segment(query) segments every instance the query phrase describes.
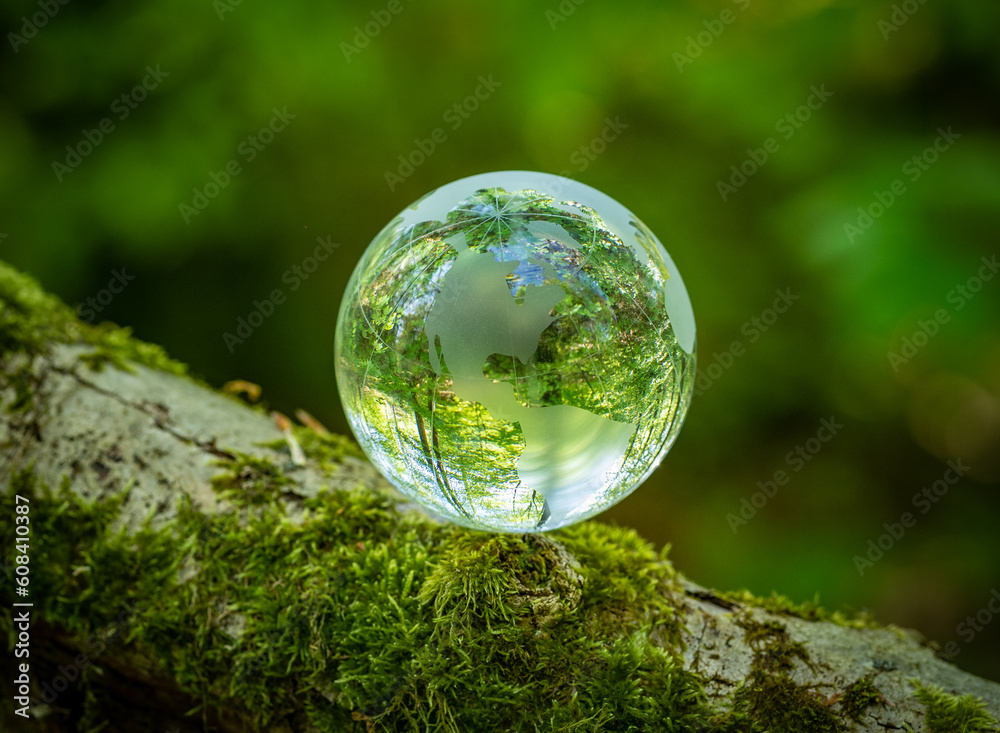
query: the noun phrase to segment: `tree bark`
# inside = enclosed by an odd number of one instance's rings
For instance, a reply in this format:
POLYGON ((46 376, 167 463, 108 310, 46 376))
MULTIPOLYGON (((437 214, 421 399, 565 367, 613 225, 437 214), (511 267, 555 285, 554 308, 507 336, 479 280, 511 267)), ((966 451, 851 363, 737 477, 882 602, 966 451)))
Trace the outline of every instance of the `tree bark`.
MULTIPOLYGON (((332 460, 311 451, 299 466, 287 437, 269 415, 189 378, 133 362, 122 363, 107 353, 124 342, 87 329, 9 268, 0 280, 0 480, 5 511, 16 511, 12 496, 29 472, 33 480, 97 507, 122 500, 113 522, 128 537, 167 531, 182 517, 283 513, 275 533, 292 533, 309 520, 308 500, 363 488, 384 499, 378 514, 390 529, 379 544, 403 557, 403 543, 425 542, 430 558, 408 588, 384 604, 413 597, 431 628, 454 609, 444 591, 431 584, 471 538, 489 544, 488 535, 442 527, 396 494, 367 462, 346 452, 332 460), (237 492, 220 490, 219 476, 253 456, 279 468, 279 498, 253 506, 244 501, 249 484, 238 484, 237 492), (48 332, 37 328, 40 317, 53 320, 48 332)), ((918 634, 861 622, 849 624, 811 609, 713 592, 683 578, 661 557, 644 564, 648 578, 610 578, 627 589, 654 576, 663 611, 645 618, 622 617, 620 633, 665 650, 704 694, 684 715, 648 730, 947 730, 924 718, 951 704, 959 715, 976 715, 972 701, 917 693, 917 684, 940 686, 947 695, 974 695, 995 720, 1000 714, 1000 685, 966 673, 938 657, 918 634), (846 701, 857 699, 858 681, 868 681, 878 691, 860 700, 852 720, 846 701), (781 705, 809 709, 803 719, 781 705)), ((254 722, 257 703, 219 690, 162 653, 164 635, 190 633, 178 616, 156 617, 163 598, 133 594, 135 626, 127 613, 120 633, 107 638, 107 616, 83 617, 79 605, 42 598, 31 585, 31 724, 14 715, 10 692, 4 694, 5 714, 28 730, 76 730, 83 723, 111 722, 106 730, 331 730, 401 730, 407 704, 444 729, 465 730, 461 698, 447 698, 446 687, 412 673, 366 706, 347 693, 339 659, 330 659, 330 682, 317 702, 307 694, 273 714, 263 729, 254 722), (46 703, 46 689, 82 655, 92 670, 46 703), (103 647, 98 653, 80 629, 96 632, 103 647)), ((514 553, 540 553, 547 565, 542 579, 521 575, 498 578, 502 592, 490 636, 465 643, 487 645, 517 626, 530 629, 526 638, 559 640, 586 606, 595 624, 606 607, 587 599, 594 586, 587 558, 574 557, 570 542, 558 533, 510 539, 514 553)), ((227 572, 234 585, 211 585, 220 597, 197 602, 223 610, 202 620, 212 629, 199 653, 217 655, 237 679, 235 649, 254 613, 227 598, 244 569, 235 565, 227 572)), ((98 567, 41 568, 38 564, 85 540, 69 536, 31 536, 31 574, 98 575, 98 567)), ((178 572, 162 586, 166 595, 197 582, 205 562, 197 544, 180 545, 178 572)), ((14 553, 7 545, 2 618, 12 638, 17 636, 14 553)), ((519 681, 544 689, 565 672, 556 658, 539 660, 519 681)), ((574 730, 613 730, 627 715, 609 691, 600 716, 574 730)), ((336 540, 360 557, 377 541, 344 536, 336 540)), ((656 671, 643 675, 637 667, 619 674, 653 690, 656 671)), ((4 689, 18 673, 17 659, 9 652, 4 659, 4 689)), ((365 592, 345 574, 338 599, 365 592)), ((580 679, 566 685, 596 699, 591 681, 580 679)), ((444 636, 437 635, 427 654, 446 654, 444 636)), ((42 498, 32 498, 32 512, 55 512, 42 498)), ((292 659, 284 673, 291 679, 300 672, 292 659)), ((323 637, 322 627, 312 629, 314 644, 323 637)), ((504 721, 518 720, 516 711, 504 711, 504 721)), ((80 599, 103 591, 92 587, 80 599)), ((418 655, 410 652, 401 669, 418 655)), ((331 609, 345 617, 354 611, 331 609)))

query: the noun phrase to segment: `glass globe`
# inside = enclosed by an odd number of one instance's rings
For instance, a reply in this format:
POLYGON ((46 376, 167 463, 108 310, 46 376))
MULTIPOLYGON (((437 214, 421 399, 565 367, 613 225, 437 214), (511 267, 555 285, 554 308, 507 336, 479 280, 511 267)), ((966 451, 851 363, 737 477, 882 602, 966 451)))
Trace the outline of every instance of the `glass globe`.
POLYGON ((613 199, 579 182, 539 172, 505 171, 472 176, 441 187, 406 208, 374 238, 354 270, 342 302, 336 330, 336 372, 340 395, 351 427, 370 460, 395 486, 433 513, 464 526, 494 531, 525 532, 554 529, 595 515, 629 494, 656 468, 677 436, 690 401, 695 373, 695 326, 691 304, 678 270, 659 241, 641 221, 613 199))

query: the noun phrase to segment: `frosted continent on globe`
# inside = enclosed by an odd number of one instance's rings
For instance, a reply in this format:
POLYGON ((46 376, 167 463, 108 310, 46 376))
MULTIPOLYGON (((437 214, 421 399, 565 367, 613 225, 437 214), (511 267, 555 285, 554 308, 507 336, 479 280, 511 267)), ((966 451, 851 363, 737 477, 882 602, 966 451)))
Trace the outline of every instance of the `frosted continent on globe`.
POLYGON ((689 403, 695 374, 695 326, 689 298, 676 267, 661 244, 645 225, 615 200, 579 182, 543 173, 508 171, 473 176, 443 186, 407 208, 375 237, 354 271, 341 305, 336 334, 337 385, 352 429, 369 458, 394 485, 430 511, 464 526, 497 531, 523 532, 553 529, 593 516, 627 495, 657 467, 676 437, 689 403))

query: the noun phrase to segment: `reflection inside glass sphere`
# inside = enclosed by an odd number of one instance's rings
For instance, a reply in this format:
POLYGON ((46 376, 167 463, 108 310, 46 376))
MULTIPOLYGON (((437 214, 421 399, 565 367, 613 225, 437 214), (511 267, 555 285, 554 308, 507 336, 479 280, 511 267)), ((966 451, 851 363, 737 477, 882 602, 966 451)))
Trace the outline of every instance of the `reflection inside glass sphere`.
POLYGON ((465 526, 498 531, 538 531, 562 526, 596 514, 627 495, 657 466, 678 433, 693 387, 695 328, 690 303, 679 274, 657 238, 620 204, 584 184, 541 173, 503 172, 475 176, 446 185, 413 204, 379 233, 359 262, 344 297, 337 326, 336 360, 339 391, 352 429, 371 460, 397 487, 433 512, 465 526))

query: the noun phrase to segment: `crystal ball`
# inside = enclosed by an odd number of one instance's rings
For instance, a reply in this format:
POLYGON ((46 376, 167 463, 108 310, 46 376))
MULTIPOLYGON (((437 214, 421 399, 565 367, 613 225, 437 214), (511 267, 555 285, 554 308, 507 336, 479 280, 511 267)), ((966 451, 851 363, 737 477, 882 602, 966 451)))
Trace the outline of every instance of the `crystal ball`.
POLYGON ((500 532, 531 532, 558 528, 595 515, 628 495, 656 468, 676 438, 689 405, 695 374, 695 325, 691 304, 680 274, 659 240, 635 215, 607 195, 571 179, 536 172, 508 171, 471 176, 442 186, 406 208, 374 238, 354 270, 342 302, 336 330, 336 370, 339 393, 352 430, 371 461, 397 488, 433 514, 467 527, 500 532))

